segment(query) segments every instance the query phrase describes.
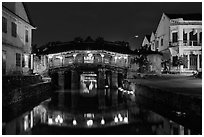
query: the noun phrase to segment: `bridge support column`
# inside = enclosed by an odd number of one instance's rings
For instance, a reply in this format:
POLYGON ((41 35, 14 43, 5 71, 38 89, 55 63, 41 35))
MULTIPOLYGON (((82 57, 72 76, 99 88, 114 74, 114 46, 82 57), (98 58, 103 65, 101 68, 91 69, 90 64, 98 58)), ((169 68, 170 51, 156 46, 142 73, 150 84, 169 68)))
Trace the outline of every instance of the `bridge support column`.
POLYGON ((59 71, 58 74, 58 83, 60 88, 63 89, 64 89, 64 71, 59 71))
POLYGON ((79 86, 80 80, 78 72, 76 70, 72 70, 71 79, 71 89, 79 89, 79 86))
POLYGON ((104 89, 105 87, 105 70, 101 68, 101 69, 98 70, 98 88, 100 89, 104 89))
POLYGON ((111 94, 112 94, 111 98, 112 96, 112 106, 114 107, 118 105, 118 90, 117 89, 113 90, 111 94))
POLYGON ((116 71, 112 71, 111 85, 111 88, 116 89, 118 88, 118 72, 116 71))

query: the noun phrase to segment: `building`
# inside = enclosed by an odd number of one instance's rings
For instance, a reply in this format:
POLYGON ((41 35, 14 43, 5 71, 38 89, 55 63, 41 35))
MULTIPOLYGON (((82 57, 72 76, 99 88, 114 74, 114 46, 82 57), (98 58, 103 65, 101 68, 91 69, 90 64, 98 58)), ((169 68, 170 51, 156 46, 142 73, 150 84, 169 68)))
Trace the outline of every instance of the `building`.
POLYGON ((143 47, 149 48, 150 46, 150 39, 151 35, 146 35, 143 40, 142 44, 142 48, 143 47))
MULTIPOLYGON (((151 35, 147 35, 145 36, 143 41, 142 46, 140 49, 139 57, 140 56, 142 58, 146 58, 147 62, 146 67, 149 68, 145 70, 148 72, 146 73, 151 72, 159 74, 161 73, 161 60, 162 56, 161 53, 159 53, 155 46, 155 35, 153 31, 151 35)), ((140 61, 141 64, 144 61, 140 61)))
POLYGON ((79 89, 84 88, 83 92, 87 92, 88 93, 94 91, 95 89, 112 88, 117 88, 122 86, 122 80, 127 77, 127 72, 129 69, 131 61, 130 60, 134 57, 133 52, 127 46, 123 46, 119 44, 113 42, 101 41, 88 41, 80 42, 72 41, 70 42, 56 43, 48 45, 43 47, 43 46, 38 49, 38 53, 36 53, 39 58, 37 63, 35 63, 34 68, 35 73, 38 73, 42 75, 48 75, 52 78, 52 82, 60 87, 67 89, 79 89))
POLYGON ((163 62, 164 66, 168 66, 169 70, 173 72, 188 72, 201 71, 202 69, 202 56, 201 52, 202 48, 202 15, 200 14, 169 14, 163 13, 157 28, 155 35, 155 45, 158 50, 158 51, 163 53, 163 62))
POLYGON ((2 5, 2 74, 5 75, 24 74, 28 74, 30 70, 31 70, 33 65, 32 62, 31 50, 32 36, 32 30, 36 28, 33 26, 25 6, 22 2, 3 2, 2 5))

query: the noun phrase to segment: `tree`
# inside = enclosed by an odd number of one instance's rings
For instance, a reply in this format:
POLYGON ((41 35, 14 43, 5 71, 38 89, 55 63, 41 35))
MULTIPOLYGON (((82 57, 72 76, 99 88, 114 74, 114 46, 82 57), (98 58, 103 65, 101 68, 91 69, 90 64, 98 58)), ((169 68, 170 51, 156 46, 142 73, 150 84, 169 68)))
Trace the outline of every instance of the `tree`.
POLYGON ((32 44, 31 54, 32 53, 37 53, 37 44, 32 44))
POLYGON ((85 40, 85 42, 93 42, 94 40, 90 37, 92 36, 88 36, 85 40))
POLYGON ((75 37, 74 40, 75 43, 78 43, 83 42, 83 38, 79 37, 75 37))
POLYGON ((104 43, 105 42, 103 37, 97 37, 95 41, 97 42, 95 43, 104 43))

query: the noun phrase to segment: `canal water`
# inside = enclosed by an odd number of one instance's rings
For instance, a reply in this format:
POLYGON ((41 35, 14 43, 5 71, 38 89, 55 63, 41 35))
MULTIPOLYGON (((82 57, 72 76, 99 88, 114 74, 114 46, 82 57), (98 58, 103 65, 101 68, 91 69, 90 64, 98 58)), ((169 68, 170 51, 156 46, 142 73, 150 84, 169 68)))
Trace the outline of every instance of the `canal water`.
POLYGON ((124 135, 157 135, 161 134, 168 135, 183 135, 198 134, 184 126, 179 124, 175 121, 143 107, 137 104, 137 101, 134 93, 130 91, 126 91, 122 89, 116 90, 104 89, 106 90, 96 90, 92 92, 88 92, 79 90, 60 90, 52 91, 52 96, 48 99, 35 106, 31 109, 20 114, 17 112, 22 110, 23 106, 30 105, 28 104, 20 104, 6 111, 3 110, 3 120, 7 118, 7 121, 4 121, 2 126, 3 134, 9 135, 14 134, 22 134, 45 135, 64 135, 68 134, 87 135, 91 134, 102 135, 117 135, 115 134, 124 135))

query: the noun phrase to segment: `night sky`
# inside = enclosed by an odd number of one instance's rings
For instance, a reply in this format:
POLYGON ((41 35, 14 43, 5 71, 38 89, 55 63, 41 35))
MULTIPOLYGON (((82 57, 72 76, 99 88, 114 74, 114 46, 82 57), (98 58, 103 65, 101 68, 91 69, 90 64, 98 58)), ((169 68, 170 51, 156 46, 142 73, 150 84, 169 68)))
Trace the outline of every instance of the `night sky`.
POLYGON ((30 3, 25 3, 28 9, 29 13, 34 25, 38 28, 33 31, 33 44, 40 46, 48 42, 55 41, 70 41, 79 36, 84 39, 88 36, 90 36, 94 39, 100 36, 101 37, 108 41, 126 41, 130 42, 132 49, 138 48, 140 46, 145 35, 149 35, 154 31, 155 31, 159 22, 163 12, 168 13, 177 13, 181 14, 188 13, 202 13, 202 3, 200 2, 191 3, 183 2, 174 2, 170 3, 164 2, 165 3, 153 2, 154 3, 146 2, 143 3, 139 2, 93 2, 75 2, 77 3, 69 2, 61 2, 57 3, 51 2, 47 2, 43 3, 39 2, 33 2, 35 3, 28 2, 30 3), (138 38, 130 38, 135 35, 138 35, 138 38))

